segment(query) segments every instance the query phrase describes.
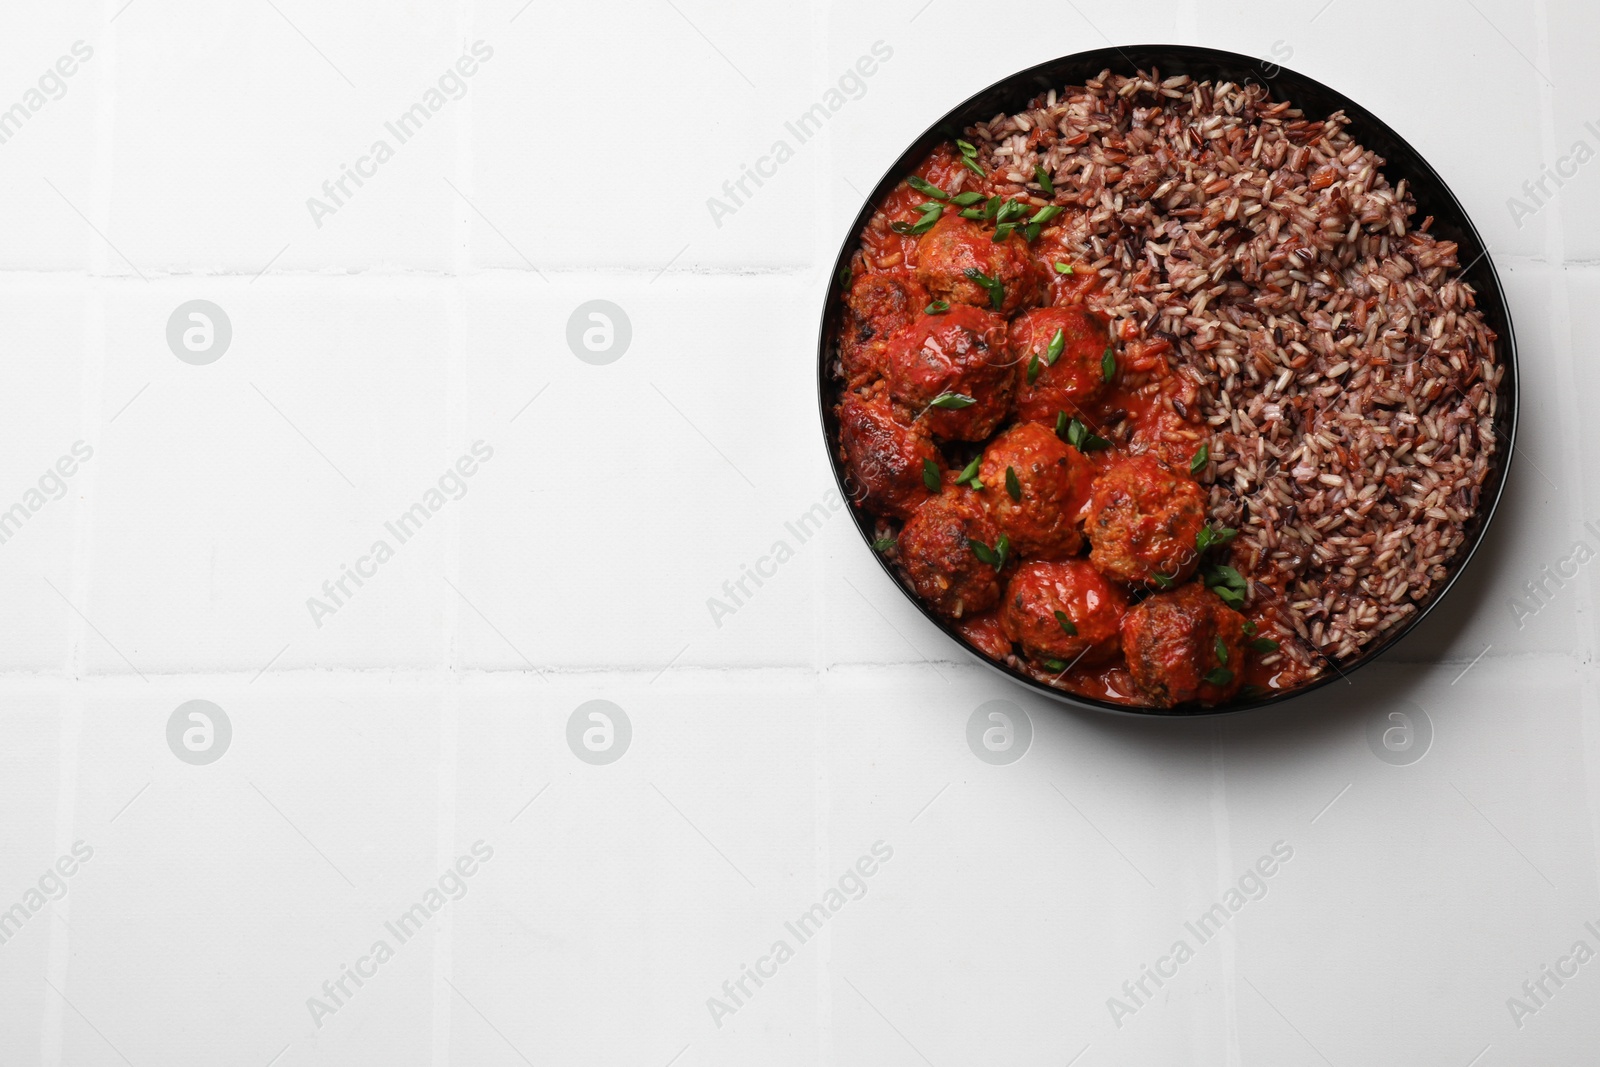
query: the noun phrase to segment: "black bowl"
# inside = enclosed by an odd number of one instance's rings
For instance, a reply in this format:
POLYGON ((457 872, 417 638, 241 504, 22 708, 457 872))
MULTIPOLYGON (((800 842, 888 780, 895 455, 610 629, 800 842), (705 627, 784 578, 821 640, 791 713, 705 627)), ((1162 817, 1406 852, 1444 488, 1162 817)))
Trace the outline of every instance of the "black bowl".
MULTIPOLYGON (((1501 500, 1513 451, 1517 417, 1517 369, 1515 340, 1504 292, 1482 239, 1458 200, 1426 160, 1386 123, 1344 95, 1304 75, 1263 60, 1210 48, 1174 45, 1137 45, 1103 48, 1049 61, 1004 78, 958 105, 915 140, 881 178, 849 228, 833 270, 819 336, 819 397, 826 448, 841 495, 850 500, 845 472, 838 456, 838 426, 833 410, 840 387, 830 374, 842 295, 840 276, 876 203, 903 179, 934 145, 958 135, 961 129, 999 114, 1020 111, 1039 93, 1082 83, 1107 69, 1125 75, 1155 69, 1163 76, 1188 75, 1198 80, 1266 84, 1274 99, 1287 100, 1313 120, 1342 110, 1349 118, 1351 136, 1386 160, 1383 171, 1392 184, 1404 178, 1418 208, 1418 219, 1434 216, 1433 234, 1454 242, 1487 324, 1499 335, 1499 354, 1505 369, 1498 399, 1496 429, 1501 444, 1485 480, 1479 506, 1449 573, 1417 613, 1354 660, 1303 686, 1267 698, 1196 711, 1136 708, 1062 692, 988 657, 970 646, 949 622, 931 611, 902 584, 894 568, 877 552, 871 552, 889 576, 935 626, 985 664, 1038 693, 1081 708, 1122 714, 1187 716, 1226 713, 1280 704, 1352 673, 1391 649, 1446 597, 1477 550, 1501 500)), ((870 551, 873 533, 862 512, 851 506, 854 521, 870 551)))

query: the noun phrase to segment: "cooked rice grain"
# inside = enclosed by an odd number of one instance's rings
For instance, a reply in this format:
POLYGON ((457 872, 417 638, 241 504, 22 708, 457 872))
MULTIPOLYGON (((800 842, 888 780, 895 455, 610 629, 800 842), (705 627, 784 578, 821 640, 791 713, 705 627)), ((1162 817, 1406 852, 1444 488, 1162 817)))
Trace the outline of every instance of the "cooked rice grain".
POLYGON ((1284 589, 1283 614, 1307 644, 1285 643, 1282 653, 1316 673, 1327 658, 1344 662, 1420 609, 1462 546, 1496 447, 1494 421, 1502 368, 1471 288, 1459 276, 1456 245, 1409 224, 1416 209, 1403 181, 1391 187, 1375 154, 1351 140, 1343 113, 1313 121, 1258 86, 1107 73, 1085 85, 1039 98, 1033 108, 968 129, 986 170, 1005 174, 1013 187, 998 191, 1049 203, 1033 176, 1041 164, 1052 178, 1072 245, 1103 281, 1090 303, 1115 320, 1133 320, 1145 334, 1172 341, 1171 368, 1198 385, 1202 421, 1213 429, 1207 472, 1212 519, 1240 530, 1236 544, 1257 579, 1252 597, 1270 598, 1261 578, 1284 589))

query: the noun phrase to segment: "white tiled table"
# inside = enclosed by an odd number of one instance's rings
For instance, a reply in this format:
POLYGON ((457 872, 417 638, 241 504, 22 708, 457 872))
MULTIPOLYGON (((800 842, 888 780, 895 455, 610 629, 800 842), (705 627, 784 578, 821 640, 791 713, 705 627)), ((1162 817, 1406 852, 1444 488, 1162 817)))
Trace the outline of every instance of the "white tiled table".
POLYGON ((0 106, 40 104, 0 146, 0 511, 22 501, 29 516, 0 547, 0 910, 0 1028, 0 1064, 934 1064, 1580 1065, 1599 1056, 1600 959, 1563 963, 1579 940, 1600 953, 1600 721, 1592 565, 1517 612, 1525 585, 1600 540, 1593 447, 1600 288, 1600 167, 1588 162, 1530 219, 1507 203, 1549 163, 1600 149, 1592 63, 1600 12, 1581 0, 1170 4, 736 3, 720 0, 315 5, 301 0, 109 0, 0 11, 0 106), (1450 604, 1383 663, 1280 712, 1184 723, 1090 717, 1037 700, 963 657, 883 577, 831 495, 814 402, 813 334, 831 260, 860 200, 911 135, 970 92, 1021 67, 1107 42, 1194 42, 1274 58, 1351 93, 1409 137, 1454 187, 1492 244, 1519 326, 1524 401, 1519 457, 1496 528, 1450 604), (191 299, 224 308, 233 340, 213 364, 182 363, 167 346, 167 319, 191 299), (595 366, 568 349, 568 317, 591 299, 622 307, 633 335, 621 359, 595 366), (182 762, 167 745, 168 717, 191 699, 223 708, 233 736, 215 763, 182 762), (568 719, 593 699, 622 708, 630 733, 621 759, 590 764, 568 745, 568 719), (966 740, 973 712, 998 699, 1032 730, 1019 762, 982 762, 966 740), (1421 761, 1386 763, 1368 740, 1396 712, 1429 738, 1421 761), (720 619, 707 605, 782 540, 785 560, 720 619), (800 144, 790 128, 878 46, 828 123, 800 144), (388 130, 479 42, 420 130, 401 143, 388 130), (793 150, 726 213, 707 207, 782 140, 793 150), (439 508, 402 544, 386 529, 443 479, 439 508), (347 565, 369 575, 329 600, 347 565))

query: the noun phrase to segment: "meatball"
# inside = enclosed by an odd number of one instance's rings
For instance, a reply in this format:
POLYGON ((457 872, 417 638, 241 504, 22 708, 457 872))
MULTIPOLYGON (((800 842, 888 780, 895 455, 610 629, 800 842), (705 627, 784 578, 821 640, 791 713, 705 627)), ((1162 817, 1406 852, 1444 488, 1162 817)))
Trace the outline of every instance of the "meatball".
POLYGON ((1094 476, 1094 467, 1084 455, 1061 440, 1052 431, 1034 422, 1017 425, 990 443, 983 456, 979 476, 990 515, 1020 554, 1054 559, 1075 556, 1083 547, 1078 518, 1094 476), (1013 498, 1011 472, 1019 495, 1013 498))
POLYGON ((1014 233, 1001 242, 993 240, 993 231, 949 211, 921 239, 917 248, 917 278, 933 297, 955 304, 965 304, 996 310, 1008 316, 1025 307, 1036 305, 1042 299, 1044 278, 1033 261, 1027 242, 1014 233), (979 272, 995 285, 991 286, 976 281, 969 271, 979 272))
POLYGON ((1091 545, 1090 559, 1102 572, 1133 584, 1167 588, 1192 574, 1198 565, 1197 536, 1205 524, 1205 496, 1199 485, 1185 475, 1179 475, 1150 455, 1137 455, 1115 461, 1092 485, 1085 529, 1091 545))
POLYGON ((1106 323, 1078 305, 1034 309, 1011 321, 1008 338, 1011 355, 1017 366, 1018 384, 1017 409, 1021 420, 1054 424, 1058 411, 1073 416, 1103 395, 1106 385, 1103 369, 1104 355, 1111 343, 1106 323), (1061 333, 1063 343, 1054 363, 1049 363, 1049 352, 1056 334, 1061 333), (1032 384, 1028 380, 1028 370, 1035 356, 1039 365, 1032 384))
POLYGON ((1153 595, 1128 611, 1122 622, 1121 635, 1129 671, 1137 687, 1159 705, 1169 707, 1197 700, 1205 704, 1220 704, 1236 695, 1243 683, 1244 619, 1200 583, 1190 583, 1176 590, 1153 595))
POLYGON ((1016 380, 1005 353, 1004 322, 998 315, 960 304, 944 314, 923 315, 891 339, 886 355, 886 375, 891 395, 917 412, 933 434, 945 439, 979 441, 990 436, 1010 412, 1016 380), (932 402, 946 394, 955 395, 937 407, 932 402))
POLYGON ((928 499, 905 524, 898 539, 898 556, 916 595, 933 610, 954 620, 987 610, 999 601, 1003 582, 995 567, 979 558, 972 545, 975 540, 994 550, 1001 535, 973 493, 952 486, 942 495, 928 499))
POLYGON ((1037 561, 1023 564, 1009 582, 1003 599, 1002 622, 1008 637, 1022 645, 1024 652, 1035 659, 1096 664, 1115 658, 1120 648, 1120 629, 1129 604, 1126 595, 1084 560, 1053 562, 1037 561))
POLYGON ((853 383, 869 380, 882 374, 885 353, 890 336, 911 323, 918 309, 914 302, 917 297, 904 282, 883 274, 857 273, 845 298, 846 310, 841 327, 841 359, 846 378, 853 383))
POLYGON ((839 406, 840 442, 847 468, 852 501, 871 512, 904 519, 929 497, 924 480, 925 461, 942 468, 942 459, 930 436, 920 425, 911 425, 901 421, 886 398, 865 400, 855 393, 847 393, 839 406))

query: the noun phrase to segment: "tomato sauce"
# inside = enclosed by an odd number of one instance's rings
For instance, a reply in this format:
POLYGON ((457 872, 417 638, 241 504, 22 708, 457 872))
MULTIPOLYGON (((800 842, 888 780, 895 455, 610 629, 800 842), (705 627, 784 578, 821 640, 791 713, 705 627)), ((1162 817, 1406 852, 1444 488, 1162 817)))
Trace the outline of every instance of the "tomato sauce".
MULTIPOLYGON (((1115 365, 1103 391, 1092 401, 1064 412, 1066 419, 1076 419, 1110 446, 1085 452, 1098 473, 1127 453, 1152 453, 1177 472, 1204 471, 1206 462, 1196 456, 1211 434, 1200 420, 1199 382, 1175 364, 1173 343, 1158 333, 1147 333, 1136 321, 1124 319, 1113 325, 1109 350, 1115 365)), ((918 311, 933 303, 916 273, 920 234, 908 232, 928 217, 918 208, 936 199, 902 181, 886 196, 863 232, 850 271, 889 275, 905 287, 918 311)), ((1142 694, 1122 656, 1108 663, 1050 671, 1014 653, 994 608, 953 622, 966 641, 990 658, 1007 661, 1041 681, 1076 695, 1132 706, 1152 706, 1155 702, 1142 694)), ((1063 204, 1062 213, 1043 225, 1028 246, 1034 262, 1047 281, 1045 306, 1083 305, 1105 325, 1106 319, 1093 306, 1101 281, 1098 271, 1080 259, 1069 237, 1077 208, 1063 204)), ((969 207, 981 210, 1001 185, 1016 199, 1015 186, 999 174, 980 178, 964 166, 957 146, 947 144, 936 147, 915 171, 915 176, 953 196, 972 191, 984 197, 969 207)), ((1253 651, 1240 666, 1246 686, 1268 692, 1303 684, 1310 672, 1279 653, 1253 651)), ((1295 639, 1275 606, 1283 591, 1260 587, 1244 617, 1255 640, 1265 639, 1283 644, 1295 639)), ((1080 517, 1088 507, 1088 487, 1067 505, 1080 517)), ((1034 193, 1027 197, 1029 214, 1053 202, 1034 193)), ((1250 581, 1238 552, 1226 560, 1250 581)), ((948 199, 940 201, 944 214, 963 210, 948 199)))

